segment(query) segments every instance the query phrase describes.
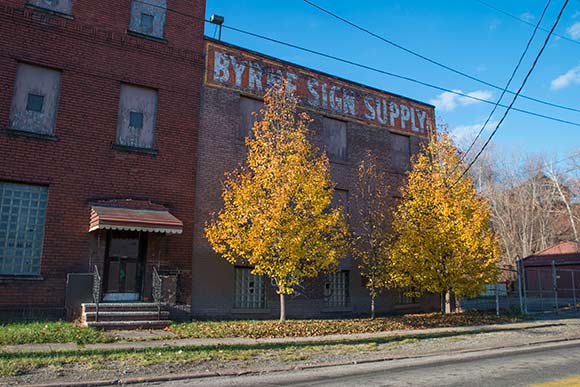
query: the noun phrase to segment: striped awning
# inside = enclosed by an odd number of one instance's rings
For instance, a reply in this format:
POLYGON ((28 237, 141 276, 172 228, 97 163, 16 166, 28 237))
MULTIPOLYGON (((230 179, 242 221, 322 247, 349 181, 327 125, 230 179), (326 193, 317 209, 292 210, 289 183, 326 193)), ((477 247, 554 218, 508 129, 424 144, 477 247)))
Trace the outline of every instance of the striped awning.
POLYGON ((108 207, 92 206, 89 227, 89 232, 100 229, 138 231, 164 233, 177 234, 181 234, 183 230, 183 223, 177 218, 167 211, 157 210, 108 207))

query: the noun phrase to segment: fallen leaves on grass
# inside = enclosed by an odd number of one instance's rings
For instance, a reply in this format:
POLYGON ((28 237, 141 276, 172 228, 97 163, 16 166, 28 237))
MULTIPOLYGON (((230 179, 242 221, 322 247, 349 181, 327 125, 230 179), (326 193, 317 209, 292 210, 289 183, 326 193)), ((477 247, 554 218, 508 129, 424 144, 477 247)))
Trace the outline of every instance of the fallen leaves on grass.
POLYGON ((457 313, 443 315, 439 313, 431 313, 429 314, 416 314, 370 319, 337 319, 315 320, 291 320, 281 323, 276 320, 252 321, 241 320, 225 321, 198 321, 171 325, 168 329, 179 337, 184 338, 218 338, 235 337, 258 338, 298 337, 322 336, 340 334, 372 333, 408 329, 412 330, 441 327, 448 327, 469 326, 502 323, 517 321, 517 318, 504 316, 498 317, 489 313, 457 313))

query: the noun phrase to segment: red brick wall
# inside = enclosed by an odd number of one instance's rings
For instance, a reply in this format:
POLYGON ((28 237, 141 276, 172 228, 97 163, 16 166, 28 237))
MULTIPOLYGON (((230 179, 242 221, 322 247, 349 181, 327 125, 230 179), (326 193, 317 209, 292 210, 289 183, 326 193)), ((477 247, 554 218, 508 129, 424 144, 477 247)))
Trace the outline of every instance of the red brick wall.
MULTIPOLYGON (((222 205, 221 194, 224 172, 234 169, 244 160, 245 146, 239 135, 241 121, 241 94, 237 91, 205 84, 203 90, 199 140, 195 221, 194 236, 192 315, 199 317, 220 317, 257 318, 276 317, 279 312, 278 299, 272 287, 267 286, 268 292, 267 309, 259 311, 240 311, 233 309, 234 287, 234 268, 212 250, 203 233, 204 226, 214 212, 218 212, 222 205)), ((392 150, 395 134, 385 128, 367 125, 347 119, 347 161, 331 162, 331 175, 338 189, 349 191, 353 226, 357 228, 356 207, 353 196, 357 178, 357 165, 368 149, 377 155, 380 166, 388 173, 394 197, 398 195, 397 189, 405 177, 395 166, 403 164, 392 150)), ((355 262, 347 258, 341 263, 341 269, 350 270, 350 285, 351 307, 340 311, 325 310, 322 287, 323 277, 308 282, 303 295, 289 298, 287 305, 288 317, 304 317, 369 314, 370 308, 370 298, 363 284, 355 262)), ((419 304, 404 306, 395 305, 396 292, 385 292, 377 301, 377 311, 382 314, 422 310, 437 310, 440 298, 436 295, 427 295, 420 299, 419 304)), ((310 127, 315 142, 322 147, 324 113, 308 111, 313 121, 310 127)), ((423 140, 416 136, 410 136, 410 153, 417 153, 423 140)))
MULTIPOLYGON (((127 35, 130 10, 130 0, 74 1, 73 20, 27 9, 24 0, 4 0, 0 6, 0 35, 4 37, 0 44, 0 128, 8 127, 10 106, 17 63, 21 61, 62 70, 59 104, 54 134, 56 141, 16 136, 0 130, 0 180, 49 185, 49 196, 41 270, 42 280, 0 279, 0 305, 28 304, 33 305, 64 305, 66 273, 87 271, 89 264, 89 202, 96 199, 129 198, 148 200, 165 205, 184 223, 184 234, 169 237, 167 253, 173 264, 183 270, 185 276, 180 301, 189 303, 190 291, 197 133, 203 63, 203 23, 168 10, 165 31, 165 43, 127 35), (159 91, 154 145, 159 154, 130 153, 112 149, 111 144, 115 142, 120 87, 124 82, 155 88, 159 91)), ((199 17, 204 17, 205 1, 168 0, 168 8, 199 17)))

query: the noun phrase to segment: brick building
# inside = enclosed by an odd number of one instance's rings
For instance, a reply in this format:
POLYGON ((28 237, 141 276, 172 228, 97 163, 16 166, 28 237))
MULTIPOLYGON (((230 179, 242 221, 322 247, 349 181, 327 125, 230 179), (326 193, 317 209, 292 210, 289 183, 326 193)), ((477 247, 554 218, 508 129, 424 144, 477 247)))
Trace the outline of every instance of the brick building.
MULTIPOLYGON (((233 169, 243 162, 245 154, 244 138, 249 132, 254 120, 252 113, 263 107, 262 96, 267 87, 281 77, 286 78, 288 86, 301 100, 302 105, 314 120, 310 127, 316 143, 327 152, 331 161, 331 173, 336 186, 336 199, 348 208, 354 216, 357 203, 350 199, 357 177, 357 165, 368 149, 378 156, 380 164, 389 174, 394 198, 409 166, 410 156, 417 151, 431 128, 435 126, 433 106, 429 105, 318 72, 273 58, 206 38, 205 44, 206 58, 198 149, 196 208, 195 212, 192 299, 191 311, 194 317, 274 317, 278 315, 278 299, 273 288, 266 279, 251 275, 249 267, 232 266, 213 252, 203 235, 203 229, 212 212, 217 212, 222 205, 221 192, 224 173, 233 169)), ((369 313, 370 299, 354 262, 348 257, 343 259, 339 271, 308 282, 298 296, 288 299, 286 308, 289 317, 330 317, 338 315, 359 315, 369 313)), ((401 292, 392 291, 385 294, 377 301, 377 313, 390 313, 401 311, 435 309, 439 307, 439 297, 431 295, 418 299, 407 297, 401 292)), ((357 227, 357 221, 354 217, 352 226, 357 227)))
MULTIPOLYGON (((314 120, 311 127, 315 142, 329 153, 337 200, 354 213, 357 204, 350 199, 358 162, 367 150, 373 151, 391 178, 391 187, 399 187, 410 160, 434 124, 434 107, 203 37, 204 2, 161 0, 86 1, 5 0, 0 6, 0 65, 0 321, 35 315, 62 317, 69 273, 94 273, 95 266, 103 279, 102 301, 150 301, 154 267, 178 278, 177 303, 190 305, 193 317, 268 317, 277 315, 278 302, 272 287, 264 278, 252 276, 248 267, 232 267, 213 252, 202 234, 206 220, 221 207, 221 183, 225 172, 234 169, 245 157, 244 139, 253 124, 252 112, 260 110, 264 89, 283 76, 314 120)), ((353 261, 346 256, 339 271, 308 283, 298 296, 288 300, 287 310, 289 317, 303 317, 366 314, 370 301, 353 261)), ((418 300, 406 297, 400 292, 389 292, 377 301, 378 313, 437 308, 439 300, 431 295, 418 300)))
POLYGON ((146 0, 57 1, 39 0, 3 0, 0 6, 0 134, 0 315, 4 318, 16 318, 12 312, 35 310, 61 317, 63 311, 67 273, 91 272, 96 264, 104 280, 104 300, 147 300, 150 295, 152 266, 179 274, 178 302, 189 304, 190 296, 197 133, 203 70, 203 22, 184 15, 204 18, 205 1, 146 0))

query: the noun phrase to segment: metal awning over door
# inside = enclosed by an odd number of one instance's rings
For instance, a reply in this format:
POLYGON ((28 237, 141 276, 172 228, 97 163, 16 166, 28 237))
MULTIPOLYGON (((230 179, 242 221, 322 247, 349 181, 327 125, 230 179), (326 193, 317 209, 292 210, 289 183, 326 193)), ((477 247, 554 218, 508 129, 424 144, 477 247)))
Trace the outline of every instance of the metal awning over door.
POLYGON ((174 234, 181 234, 183 230, 183 223, 177 218, 167 211, 157 210, 110 207, 92 206, 89 227, 89 232, 101 229, 152 232, 174 234))

